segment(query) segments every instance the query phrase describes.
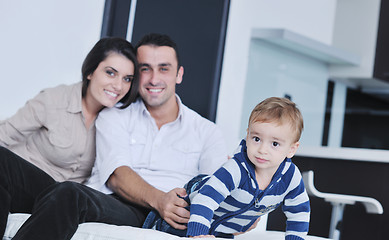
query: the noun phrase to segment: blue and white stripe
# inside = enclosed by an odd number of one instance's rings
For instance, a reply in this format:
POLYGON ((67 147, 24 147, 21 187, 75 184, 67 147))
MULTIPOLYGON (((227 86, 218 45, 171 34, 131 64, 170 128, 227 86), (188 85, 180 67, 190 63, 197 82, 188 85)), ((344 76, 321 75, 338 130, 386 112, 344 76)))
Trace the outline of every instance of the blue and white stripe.
POLYGON ((254 223, 257 218, 274 210, 281 205, 287 219, 285 240, 300 239, 304 239, 308 231, 310 216, 309 198, 305 190, 300 171, 287 157, 279 167, 268 187, 264 190, 259 189, 255 177, 255 169, 253 165, 247 158, 245 140, 241 141, 242 150, 238 153, 221 168, 214 173, 200 189, 190 194, 191 205, 190 207, 191 215, 188 225, 187 236, 193 236, 210 234, 218 236, 218 233, 227 233, 244 232, 254 223))

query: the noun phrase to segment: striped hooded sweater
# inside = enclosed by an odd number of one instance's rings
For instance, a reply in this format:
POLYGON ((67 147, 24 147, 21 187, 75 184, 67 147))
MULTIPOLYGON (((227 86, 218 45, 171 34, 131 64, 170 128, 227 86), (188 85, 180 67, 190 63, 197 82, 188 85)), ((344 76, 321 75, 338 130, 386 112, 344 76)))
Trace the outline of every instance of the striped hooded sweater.
POLYGON ((308 232, 310 216, 310 208, 309 199, 305 189, 301 174, 296 165, 291 162, 291 159, 287 158, 281 163, 268 186, 265 190, 259 190, 255 175, 255 170, 254 166, 247 157, 246 144, 245 140, 241 140, 240 151, 231 159, 212 175, 200 188, 189 195, 190 201, 190 218, 187 230, 187 236, 205 235, 209 234, 217 236, 221 236, 238 232, 245 232, 261 216, 268 213, 281 206, 283 211, 287 218, 285 240, 304 239, 308 232))

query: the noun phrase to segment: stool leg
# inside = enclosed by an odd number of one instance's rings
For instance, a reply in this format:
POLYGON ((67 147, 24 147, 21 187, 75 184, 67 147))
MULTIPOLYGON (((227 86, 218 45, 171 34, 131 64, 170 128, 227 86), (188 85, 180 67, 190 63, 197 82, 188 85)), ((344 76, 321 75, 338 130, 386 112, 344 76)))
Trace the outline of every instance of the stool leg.
POLYGON ((345 204, 341 203, 332 203, 333 206, 332 211, 331 221, 330 225, 329 238, 336 240, 339 240, 340 238, 340 228, 343 216, 343 212, 344 210, 345 204))

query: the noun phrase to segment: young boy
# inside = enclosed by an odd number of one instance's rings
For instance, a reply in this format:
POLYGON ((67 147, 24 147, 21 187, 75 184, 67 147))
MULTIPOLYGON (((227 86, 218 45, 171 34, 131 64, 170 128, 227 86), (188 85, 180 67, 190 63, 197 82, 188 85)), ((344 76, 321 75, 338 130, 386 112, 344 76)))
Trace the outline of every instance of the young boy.
POLYGON ((186 230, 177 230, 171 227, 153 213, 146 219, 144 227, 148 227, 182 236, 211 236, 233 238, 233 234, 247 231, 256 221, 260 216, 272 211, 281 205, 284 213, 287 218, 285 240, 304 239, 309 227, 310 209, 309 201, 300 172, 296 166, 291 162, 291 158, 295 153, 299 145, 299 141, 303 127, 303 118, 295 104, 288 99, 272 97, 265 100, 256 106, 250 115, 246 139, 241 141, 239 152, 211 176, 199 176, 191 180, 186 186, 188 194, 187 200, 190 204, 190 218, 186 230))

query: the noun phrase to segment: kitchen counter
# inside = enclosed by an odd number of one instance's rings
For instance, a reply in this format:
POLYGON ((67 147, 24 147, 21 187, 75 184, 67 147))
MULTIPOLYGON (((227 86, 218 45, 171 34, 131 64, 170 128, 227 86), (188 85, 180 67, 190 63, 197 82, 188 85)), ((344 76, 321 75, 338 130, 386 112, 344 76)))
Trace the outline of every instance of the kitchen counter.
POLYGON ((389 150, 374 149, 354 148, 349 148, 341 147, 343 148, 327 147, 314 147, 300 146, 295 155, 303 157, 310 157, 321 158, 342 160, 355 161, 375 162, 384 163, 389 163, 389 150))

